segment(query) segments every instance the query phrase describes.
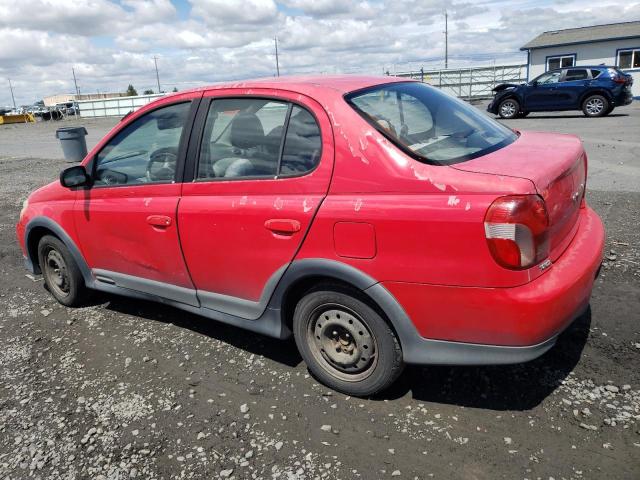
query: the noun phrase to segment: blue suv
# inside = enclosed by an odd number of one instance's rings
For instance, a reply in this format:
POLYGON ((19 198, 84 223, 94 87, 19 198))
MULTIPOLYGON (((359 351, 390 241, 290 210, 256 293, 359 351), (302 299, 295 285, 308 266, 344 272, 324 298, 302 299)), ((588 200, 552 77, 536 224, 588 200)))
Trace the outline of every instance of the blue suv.
POLYGON ((600 66, 581 66, 550 70, 524 85, 502 84, 494 88, 495 95, 487 110, 506 119, 527 116, 530 112, 551 111, 582 110, 586 117, 599 117, 607 115, 616 107, 630 104, 633 99, 631 88, 633 78, 616 67, 600 66))

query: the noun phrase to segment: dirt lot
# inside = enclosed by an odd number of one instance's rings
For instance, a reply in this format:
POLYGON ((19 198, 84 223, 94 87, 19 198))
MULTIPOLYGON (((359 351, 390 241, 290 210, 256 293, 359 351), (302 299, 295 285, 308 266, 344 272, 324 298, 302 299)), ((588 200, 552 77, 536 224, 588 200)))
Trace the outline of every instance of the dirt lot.
MULTIPOLYGON (((65 164, 52 133, 59 124, 16 125, 0 128, 0 479, 250 478, 351 479, 405 478, 488 479, 640 479, 640 123, 640 104, 603 119, 586 119, 578 115, 535 115, 508 123, 518 128, 579 133, 590 154, 589 202, 604 218, 608 234, 603 272, 596 284, 590 311, 563 334, 557 346, 541 358, 524 365, 478 368, 408 367, 394 389, 377 398, 361 400, 328 391, 310 377, 292 342, 280 342, 251 334, 164 306, 112 296, 100 296, 92 307, 68 310, 51 300, 40 280, 26 277, 13 229, 22 201, 30 190, 55 178, 65 164)), ((87 120, 90 146, 115 124, 115 120, 87 120)))

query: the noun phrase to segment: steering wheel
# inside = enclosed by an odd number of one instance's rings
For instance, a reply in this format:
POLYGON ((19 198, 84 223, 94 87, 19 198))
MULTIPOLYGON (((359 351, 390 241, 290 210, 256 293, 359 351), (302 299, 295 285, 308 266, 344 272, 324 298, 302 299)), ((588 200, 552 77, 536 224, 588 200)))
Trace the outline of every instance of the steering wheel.
POLYGON ((151 155, 147 164, 146 173, 147 180, 151 182, 174 180, 175 176, 178 154, 176 147, 165 147, 154 151, 151 155))

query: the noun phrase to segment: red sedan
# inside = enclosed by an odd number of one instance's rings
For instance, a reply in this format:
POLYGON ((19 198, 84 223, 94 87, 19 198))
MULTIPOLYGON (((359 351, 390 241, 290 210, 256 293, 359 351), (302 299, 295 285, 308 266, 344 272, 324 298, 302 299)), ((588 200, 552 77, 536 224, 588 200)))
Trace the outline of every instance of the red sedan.
POLYGON ((574 136, 509 130, 463 102, 421 83, 386 77, 320 76, 258 80, 218 85, 166 96, 125 117, 79 164, 62 171, 59 181, 35 191, 25 203, 16 229, 29 271, 43 274, 47 288, 58 301, 71 307, 85 300, 89 289, 159 301, 205 317, 282 339, 293 335, 304 360, 317 378, 333 388, 354 395, 370 395, 392 384, 406 363, 464 365, 517 363, 532 360, 552 347, 558 335, 587 307, 603 249, 604 231, 600 218, 585 202, 587 158, 580 140, 574 136))

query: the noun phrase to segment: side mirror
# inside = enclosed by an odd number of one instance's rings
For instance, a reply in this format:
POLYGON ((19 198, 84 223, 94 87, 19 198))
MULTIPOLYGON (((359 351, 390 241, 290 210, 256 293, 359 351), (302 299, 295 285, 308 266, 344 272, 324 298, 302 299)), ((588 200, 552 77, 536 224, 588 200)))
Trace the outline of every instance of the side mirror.
POLYGON ((91 177, 87 173, 85 167, 80 165, 76 165, 68 168, 62 171, 60 175, 60 182, 63 187, 70 188, 78 187, 83 186, 89 186, 91 183, 91 177))
POLYGON ((538 85, 538 81, 536 80, 534 80, 530 82, 530 85, 533 87, 537 87, 538 85))

